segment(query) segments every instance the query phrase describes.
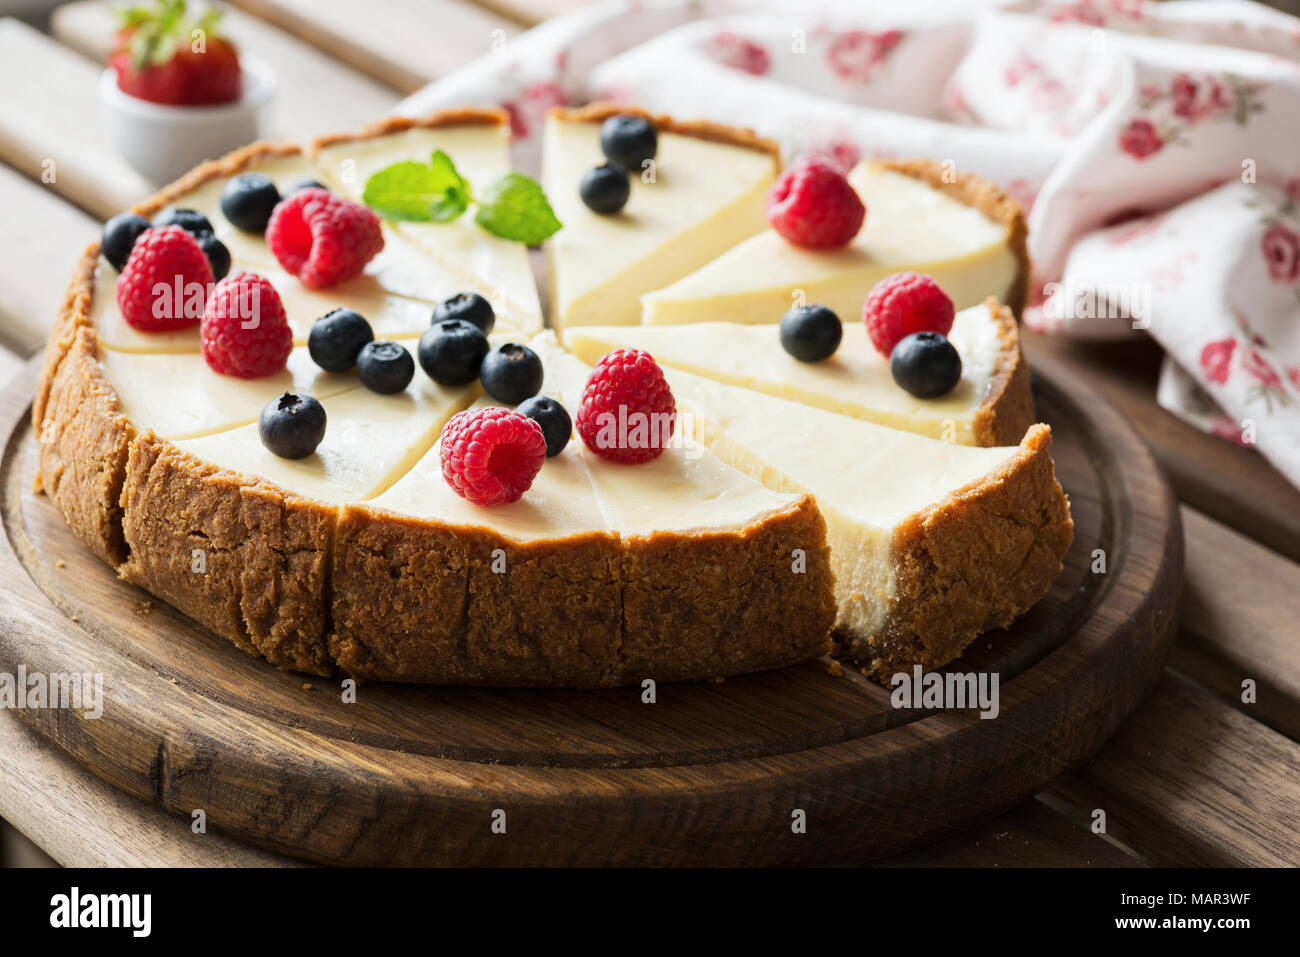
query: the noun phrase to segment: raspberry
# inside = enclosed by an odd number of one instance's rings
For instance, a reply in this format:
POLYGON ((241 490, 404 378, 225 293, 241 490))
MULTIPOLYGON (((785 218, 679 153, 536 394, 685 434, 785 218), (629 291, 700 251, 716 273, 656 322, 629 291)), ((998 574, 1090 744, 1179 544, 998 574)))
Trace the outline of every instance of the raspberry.
POLYGON ((257 378, 270 375, 282 370, 292 349, 293 338, 279 294, 266 278, 251 272, 237 272, 227 277, 216 285, 208 299, 201 326, 201 350, 207 365, 218 373, 245 378, 257 378))
POLYGON ((599 360, 584 390, 576 419, 576 429, 588 448, 599 456, 614 462, 633 464, 648 462, 662 454, 675 428, 676 420, 675 400, 661 369, 650 354, 636 349, 617 349, 599 360))
POLYGON ((310 287, 323 288, 359 275, 367 263, 384 247, 379 218, 368 208, 319 188, 307 188, 293 193, 277 204, 271 215, 265 235, 271 250, 282 266, 310 287))
POLYGON ((518 501, 530 487, 546 459, 546 441, 541 427, 536 421, 513 410, 493 406, 463 411, 452 417, 443 428, 440 440, 440 460, 444 479, 453 490, 472 504, 484 507, 518 501))
POLYGON ((192 326, 202 318, 205 299, 213 282, 213 274, 208 258, 195 238, 177 225, 145 229, 135 242, 116 284, 116 299, 119 311, 131 326, 142 331, 169 331, 192 326))
POLYGON ((869 337, 877 350, 888 359, 899 341, 915 332, 935 332, 946 336, 952 327, 955 313, 953 301, 931 276, 910 272, 901 272, 886 277, 875 284, 867 295, 863 308, 863 318, 869 337))
POLYGON ((858 232, 865 220, 866 208, 844 175, 826 160, 816 157, 805 157, 783 172, 771 189, 766 201, 766 213, 769 225, 792 244, 812 248, 829 248, 847 245, 858 232))

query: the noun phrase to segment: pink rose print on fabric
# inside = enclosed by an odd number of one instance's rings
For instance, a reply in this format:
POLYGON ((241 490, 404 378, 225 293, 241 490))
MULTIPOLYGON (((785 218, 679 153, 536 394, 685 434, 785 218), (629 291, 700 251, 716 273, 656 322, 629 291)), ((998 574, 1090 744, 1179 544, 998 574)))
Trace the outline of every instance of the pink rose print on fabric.
POLYGON ((1283 388, 1283 383, 1277 372, 1261 354, 1251 349, 1244 355, 1242 365, 1246 372, 1258 381, 1263 386, 1279 390, 1283 388))
POLYGON ((875 33, 863 30, 851 30, 840 34, 832 41, 827 52, 826 61, 831 70, 842 79, 849 82, 867 83, 893 50, 902 41, 903 33, 897 30, 875 33))
POLYGON ((1261 240, 1261 249, 1266 261, 1270 277, 1273 281, 1290 283, 1300 277, 1300 236, 1280 223, 1274 223, 1264 233, 1261 240))
POLYGON ((1139 160, 1144 160, 1159 151, 1165 144, 1156 127, 1152 122, 1144 118, 1139 117, 1132 120, 1120 134, 1119 143, 1121 150, 1139 160))
POLYGON ((1296 391, 1300 393, 1300 366, 1293 366, 1286 369, 1287 377, 1296 391))
POLYGON ((1233 338, 1229 338, 1210 342, 1204 346, 1200 355, 1200 362, 1202 369, 1209 381, 1221 385, 1226 383, 1229 377, 1230 364, 1238 342, 1233 338))
POLYGON ((1139 88, 1138 106, 1145 113, 1160 112, 1161 118, 1157 121, 1145 116, 1135 117, 1119 136, 1120 149, 1139 160, 1147 158, 1168 144, 1191 145, 1184 133, 1187 129, 1205 121, 1230 121, 1239 126, 1247 126, 1252 116, 1265 110, 1260 95, 1264 86, 1230 74, 1223 75, 1179 73, 1171 79, 1167 88, 1157 84, 1145 84, 1139 88))
POLYGON ((1107 225, 1117 227, 1114 232, 1107 237, 1108 244, 1114 246, 1123 246, 1156 234, 1164 224, 1167 217, 1167 212, 1150 215, 1138 210, 1126 209, 1111 218, 1107 225))
POLYGON ((516 99, 504 101, 499 105, 509 113, 512 136, 518 139, 529 138, 534 127, 550 108, 566 104, 567 100, 559 84, 547 81, 540 81, 525 86, 516 99))
POLYGON ((1171 108, 1174 115, 1194 122, 1229 110, 1233 107, 1234 99, 1224 82, 1215 77, 1207 77, 1199 81, 1188 74, 1184 73, 1175 76, 1171 82, 1170 93, 1171 108))
POLYGON ((861 157, 861 151, 856 142, 841 136, 834 136, 828 139, 809 142, 802 153, 806 155, 816 156, 830 163, 841 172, 847 174, 858 162, 861 157))
POLYGON ((770 56, 764 48, 755 42, 730 31, 722 31, 712 37, 707 46, 707 52, 718 62, 725 66, 757 76, 765 75, 770 68, 770 56))
POLYGON ((1210 426, 1211 434, 1246 448, 1253 447, 1246 440, 1241 427, 1229 417, 1221 414, 1215 417, 1210 426))
POLYGON ((1026 178, 1014 178, 1006 183, 1005 189, 1019 204, 1026 215, 1030 212, 1036 200, 1038 193, 1038 188, 1026 178))
POLYGON ((1250 387, 1246 394, 1248 403, 1262 402, 1268 414, 1273 414, 1275 402, 1278 406, 1289 406, 1291 397, 1281 376, 1268 360, 1258 351, 1252 349, 1245 352, 1242 361, 1242 368, 1257 384, 1250 387))

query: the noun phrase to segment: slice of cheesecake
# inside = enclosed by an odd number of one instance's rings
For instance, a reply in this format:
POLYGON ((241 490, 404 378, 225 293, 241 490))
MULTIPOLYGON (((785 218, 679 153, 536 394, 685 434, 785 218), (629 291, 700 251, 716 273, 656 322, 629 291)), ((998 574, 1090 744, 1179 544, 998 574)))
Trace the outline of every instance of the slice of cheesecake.
MULTIPOLYGON (((697 443, 675 443, 651 462, 634 465, 613 463, 593 453, 575 437, 605 523, 622 537, 622 645, 619 653, 625 681, 647 676, 670 679, 715 676, 776 667, 816 657, 827 650, 826 631, 833 616, 823 521, 810 497, 798 492, 772 490, 726 464, 697 443)), ((575 415, 592 368, 560 347, 549 330, 533 340, 532 347, 541 355, 564 406, 575 415)))
POLYGON ((614 348, 631 347, 650 352, 660 363, 723 382, 895 428, 968 445, 992 446, 1018 444, 1035 417, 1027 367, 1021 354, 1017 326, 1010 310, 992 301, 958 312, 949 337, 962 359, 962 379, 947 396, 929 400, 915 398, 894 383, 888 361, 873 347, 861 321, 844 322, 844 339, 834 356, 818 362, 800 362, 783 349, 776 326, 729 323, 705 323, 681 326, 611 326, 574 329, 566 337, 566 344, 590 364, 614 348))
MULTIPOLYGON (((452 684, 556 684, 584 687, 618 684, 621 620, 620 541, 602 517, 578 445, 572 442, 557 456, 548 459, 520 501, 491 507, 474 506, 452 490, 442 474, 439 442, 387 491, 364 504, 341 510, 334 555, 334 593, 329 654, 343 672, 361 677, 452 684)), ((496 404, 484 395, 473 407, 496 404)), ((553 394, 548 378, 543 393, 553 394)))
POLYGON ((680 279, 765 227, 764 200, 780 166, 776 145, 748 131, 705 122, 683 122, 612 104, 596 104, 580 109, 557 108, 548 115, 543 136, 543 185, 563 228, 548 241, 552 324, 557 329, 594 324, 639 323, 639 296, 680 279), (631 193, 627 205, 619 213, 603 215, 591 211, 581 200, 578 186, 587 171, 606 162, 600 146, 600 125, 607 117, 625 113, 644 115, 656 128, 659 146, 651 169, 630 171, 631 193))
MULTIPOLYGON (((234 428, 256 421, 266 404, 286 391, 313 396, 322 400, 358 387, 358 381, 354 373, 327 373, 314 363, 304 346, 296 347, 291 352, 284 370, 251 380, 213 372, 199 352, 144 354, 103 349, 98 357, 105 378, 116 392, 121 410, 139 430, 152 429, 163 439, 187 439, 234 428)), ((417 346, 415 339, 402 342, 411 351, 417 346)))
POLYGON ((360 386, 321 400, 327 416, 326 435, 314 454, 301 459, 287 459, 276 455, 263 446, 256 422, 227 431, 174 442, 177 447, 223 469, 264 479, 294 494, 336 504, 366 500, 382 493, 413 466, 436 441, 443 425, 452 415, 468 406, 478 395, 478 386, 452 387, 440 386, 418 371, 408 389, 394 395, 382 395, 360 386))
POLYGON ((836 623, 837 647, 881 681, 916 664, 930 670, 953 660, 982 632, 1007 625, 1041 598, 1057 575, 1073 537, 1068 502, 1054 474, 1049 427, 1035 424, 1016 447, 974 448, 942 442, 729 386, 676 370, 666 373, 680 406, 692 411, 699 436, 721 459, 777 490, 812 494, 827 523, 838 608, 836 623))
MULTIPOLYGON (((490 184, 511 171, 508 115, 502 110, 465 109, 443 111, 420 119, 388 118, 353 134, 334 135, 315 140, 309 149, 312 161, 329 186, 355 201, 361 202, 367 180, 378 171, 403 160, 428 163, 434 151, 443 150, 479 196, 490 184)), ((451 223, 395 222, 387 224, 399 235, 414 243, 431 261, 431 268, 443 267, 457 277, 462 289, 480 292, 494 304, 500 322, 531 333, 542 327, 541 309, 526 246, 494 236, 475 224, 472 213, 467 213, 451 223)))
POLYGON ((847 323, 859 320, 864 299, 875 282, 895 272, 914 271, 931 275, 949 293, 958 309, 973 306, 992 294, 1019 315, 1026 298, 1029 270, 1024 217, 1017 202, 990 182, 927 159, 891 162, 862 162, 849 173, 849 180, 867 207, 866 223, 848 247, 832 250, 801 249, 769 229, 732 248, 688 276, 642 296, 643 321, 650 325, 707 322, 776 323, 794 303, 826 304, 847 323))

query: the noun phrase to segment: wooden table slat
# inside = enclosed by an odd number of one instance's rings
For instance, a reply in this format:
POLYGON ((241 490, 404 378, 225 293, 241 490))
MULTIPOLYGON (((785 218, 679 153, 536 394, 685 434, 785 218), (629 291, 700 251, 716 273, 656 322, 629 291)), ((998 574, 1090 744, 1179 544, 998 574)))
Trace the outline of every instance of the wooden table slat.
POLYGON ((518 24, 463 0, 370 0, 364 4, 349 0, 234 0, 239 7, 286 30, 349 65, 407 94, 487 53, 519 33, 518 24))
POLYGON ((1182 633, 1174 648, 1171 664, 1225 698, 1229 703, 1292 738, 1300 741, 1300 604, 1300 566, 1185 505, 1182 510, 1186 539, 1186 579, 1182 633), (1242 704, 1243 679, 1256 681, 1257 703, 1242 704))
POLYGON ((6 773, 0 775, 0 814, 64 866, 100 867, 141 866, 296 866, 299 862, 242 844, 213 831, 197 836, 190 831, 190 821, 171 815, 101 781, 25 727, 12 713, 0 711, 0 751, 5 757, 6 773))
POLYGON ((1296 800, 1296 770, 1300 765, 1300 745, 1223 703, 1213 693, 1168 670, 1142 705, 1093 761, 1051 785, 1044 794, 1083 819, 1090 820, 1095 808, 1106 812, 1107 833, 1154 864, 1170 866, 1300 866, 1300 804, 1296 800))
POLYGON ((0 85, 5 91, 0 100, 0 159, 38 181, 52 170, 52 188, 65 198, 98 217, 106 218, 150 194, 155 189, 114 151, 99 121, 97 85, 100 71, 93 63, 17 20, 5 19, 0 20, 0 85))
POLYGON ((1032 799, 996 819, 960 835, 886 859, 877 865, 883 867, 1141 867, 1142 861, 1037 799, 1032 799))
MULTIPOLYGON (((235 9, 227 8, 223 26, 240 49, 270 65, 277 76, 278 90, 269 110, 268 125, 276 137, 304 140, 322 133, 359 127, 390 111, 398 98, 395 90, 341 63, 291 35, 263 21, 235 9)), ((51 28, 55 37, 96 63, 104 63, 118 25, 111 9, 119 4, 102 0, 84 0, 59 6, 52 15, 51 28)))
MULTIPOLYGON (((0 163, 0 195, 4 195, 5 229, 0 232, 0 295, 0 343, 19 356, 30 356, 42 347, 60 305, 75 264, 85 246, 99 235, 101 224, 61 198, 51 186, 42 185, 0 163)), ((0 376, 6 381, 19 370, 16 358, 13 367, 0 363, 0 376)))

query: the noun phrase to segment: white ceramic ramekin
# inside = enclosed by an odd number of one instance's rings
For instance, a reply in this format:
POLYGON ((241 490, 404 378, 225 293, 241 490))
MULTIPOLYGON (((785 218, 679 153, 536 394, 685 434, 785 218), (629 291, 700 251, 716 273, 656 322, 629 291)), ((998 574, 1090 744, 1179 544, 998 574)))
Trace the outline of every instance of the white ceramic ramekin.
POLYGON ((133 167, 147 178, 159 184, 171 181, 204 160, 215 158, 259 138, 267 105, 276 88, 274 75, 266 65, 249 56, 240 56, 243 75, 243 92, 239 100, 226 104, 199 106, 178 106, 157 104, 128 95, 118 88, 114 71, 106 68, 101 77, 100 95, 110 138, 119 151, 133 167))

